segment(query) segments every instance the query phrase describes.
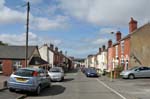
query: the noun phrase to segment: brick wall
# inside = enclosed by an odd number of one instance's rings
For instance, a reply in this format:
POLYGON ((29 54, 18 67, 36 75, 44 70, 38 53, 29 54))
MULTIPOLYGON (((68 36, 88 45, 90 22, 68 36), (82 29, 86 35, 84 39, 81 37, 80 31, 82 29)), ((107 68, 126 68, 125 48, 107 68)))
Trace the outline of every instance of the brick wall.
POLYGON ((3 74, 7 76, 8 76, 13 72, 12 65, 12 61, 10 60, 3 60, 3 74))
MULTIPOLYGON (((3 75, 9 76, 10 75, 13 73, 13 68, 12 64, 13 66, 13 61, 8 59, 6 60, 1 61, 3 62, 3 75)), ((25 60, 23 60, 21 61, 22 67, 25 67, 25 60)))
POLYGON ((25 67, 25 60, 23 60, 21 61, 22 67, 25 67))

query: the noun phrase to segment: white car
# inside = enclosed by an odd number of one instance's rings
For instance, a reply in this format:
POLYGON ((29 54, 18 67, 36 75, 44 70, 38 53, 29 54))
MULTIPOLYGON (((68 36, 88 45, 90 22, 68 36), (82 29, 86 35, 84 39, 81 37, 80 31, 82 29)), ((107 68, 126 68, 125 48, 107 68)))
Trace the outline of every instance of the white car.
POLYGON ((48 73, 50 77, 51 81, 63 81, 64 79, 64 69, 63 71, 62 67, 55 67, 51 68, 48 72, 48 73))

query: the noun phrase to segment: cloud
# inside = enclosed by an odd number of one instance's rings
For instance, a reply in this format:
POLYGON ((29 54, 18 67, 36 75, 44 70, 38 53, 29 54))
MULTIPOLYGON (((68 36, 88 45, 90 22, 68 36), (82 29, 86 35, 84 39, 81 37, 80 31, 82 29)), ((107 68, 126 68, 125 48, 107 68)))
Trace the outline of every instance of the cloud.
MULTIPOLYGON (((23 33, 19 35, 15 34, 7 34, 3 33, 1 34, 0 35, 0 40, 4 42, 5 43, 7 43, 11 45, 25 45, 26 39, 26 37, 25 39, 26 35, 27 34, 23 33)), ((36 35, 35 33, 29 32, 29 45, 41 45, 45 43, 53 43, 55 45, 59 45, 61 42, 61 40, 56 39, 52 38, 51 40, 51 38, 47 38, 36 35)))
POLYGON ((116 28, 101 28, 99 32, 99 34, 105 34, 110 35, 113 31, 114 33, 119 29, 116 28))
POLYGON ((100 45, 105 44, 108 40, 108 38, 97 38, 99 39, 95 39, 92 43, 98 45, 100 45))
MULTIPOLYGON (((64 28, 67 27, 67 22, 68 18, 65 16, 57 15, 57 16, 55 15, 49 18, 44 17, 34 16, 31 12, 30 14, 30 23, 29 21, 31 28, 31 29, 38 30, 46 31, 52 29, 64 28)), ((26 12, 22 12, 12 9, 11 9, 8 7, 3 4, 5 4, 5 0, 1 0, 0 3, 0 11, 1 9, 0 18, 0 24, 9 24, 18 23, 22 23, 26 24, 26 12)), ((37 0, 32 0, 33 2, 37 0)), ((41 1, 43 0, 39 0, 37 1, 41 1)))
POLYGON ((0 0, 0 9, 2 9, 5 3, 5 0, 0 0))
POLYGON ((147 22, 150 17, 150 13, 148 12, 150 8, 150 1, 148 0, 135 0, 137 1, 131 0, 94 0, 60 0, 60 5, 63 10, 64 8, 64 10, 67 14, 77 18, 78 19, 82 20, 95 24, 100 25, 115 26, 127 26, 128 23, 130 19, 130 17, 134 17, 135 19, 140 20, 140 24, 141 23, 146 20, 147 20, 147 22))
POLYGON ((9 8, 4 5, 5 4, 5 0, 1 0, 0 3, 0 11, 1 9, 0 16, 0 24, 4 24, 13 23, 21 22, 25 21, 25 15, 26 17, 25 13, 14 10, 13 10, 9 8))
POLYGON ((38 17, 32 20, 31 28, 34 29, 36 29, 44 31, 51 29, 55 29, 68 27, 67 26, 67 22, 66 24, 67 17, 63 16, 56 16, 55 18, 50 20, 51 19, 40 17, 38 17))
POLYGON ((22 1, 28 2, 28 1, 32 4, 38 4, 42 2, 44 0, 24 0, 22 1))

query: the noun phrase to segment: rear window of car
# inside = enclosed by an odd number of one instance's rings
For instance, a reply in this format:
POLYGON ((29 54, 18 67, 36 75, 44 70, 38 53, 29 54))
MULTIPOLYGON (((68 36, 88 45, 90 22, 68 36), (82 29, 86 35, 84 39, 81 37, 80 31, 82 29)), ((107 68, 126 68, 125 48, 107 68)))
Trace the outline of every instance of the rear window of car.
POLYGON ((57 68, 54 68, 50 69, 50 72, 61 72, 61 69, 57 68))
POLYGON ((20 69, 18 70, 13 74, 20 76, 31 77, 32 77, 34 72, 33 70, 22 69, 20 69))

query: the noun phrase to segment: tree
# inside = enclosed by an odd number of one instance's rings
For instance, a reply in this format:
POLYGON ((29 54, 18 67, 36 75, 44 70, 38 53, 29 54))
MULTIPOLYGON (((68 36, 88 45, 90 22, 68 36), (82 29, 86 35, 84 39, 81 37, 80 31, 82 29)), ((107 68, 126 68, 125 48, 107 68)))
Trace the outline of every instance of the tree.
POLYGON ((5 46, 6 45, 7 47, 8 44, 1 41, 0 40, 0 45, 4 45, 5 46))

